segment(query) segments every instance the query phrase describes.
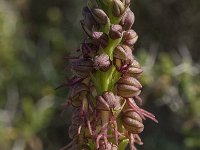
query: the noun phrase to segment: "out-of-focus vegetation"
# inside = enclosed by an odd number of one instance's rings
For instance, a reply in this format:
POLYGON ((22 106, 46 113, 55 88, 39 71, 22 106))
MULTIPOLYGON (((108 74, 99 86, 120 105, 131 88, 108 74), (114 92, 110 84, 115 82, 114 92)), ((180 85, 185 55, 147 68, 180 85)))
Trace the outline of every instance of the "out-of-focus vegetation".
MULTIPOLYGON (((66 101, 67 93, 66 88, 55 91, 56 87, 65 81, 65 77, 70 76, 68 64, 63 58, 71 54, 79 47, 78 44, 82 41, 84 36, 79 23, 81 16, 81 9, 84 5, 84 1, 76 0, 72 1, 66 0, 0 0, 0 111, 0 150, 54 150, 66 145, 69 139, 67 133, 67 128, 70 123, 70 110, 67 110, 61 118, 62 104, 66 101)), ((146 129, 142 136, 145 145, 140 149, 149 150, 195 150, 200 149, 200 72, 199 50, 200 44, 199 41, 200 37, 200 1, 196 0, 191 1, 185 0, 135 0, 132 8, 135 13, 136 21, 134 28, 140 36, 139 40, 136 46, 136 56, 143 66, 144 72, 142 79, 144 86, 142 96, 144 100, 144 107, 156 115, 160 122, 157 126, 152 122, 146 120, 145 125, 146 129)))

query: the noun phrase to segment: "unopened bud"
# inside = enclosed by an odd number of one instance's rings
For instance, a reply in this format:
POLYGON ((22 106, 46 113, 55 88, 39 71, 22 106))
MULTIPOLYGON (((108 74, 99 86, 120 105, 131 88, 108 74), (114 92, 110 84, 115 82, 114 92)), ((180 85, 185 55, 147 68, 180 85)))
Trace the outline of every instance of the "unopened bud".
POLYGON ((126 98, 130 98, 136 96, 138 96, 141 92, 141 90, 142 86, 138 80, 132 77, 126 76, 122 76, 117 82, 117 93, 118 95, 126 98))
POLYGON ((116 96, 111 92, 104 92, 102 95, 97 97, 97 109, 100 110, 109 111, 113 109, 113 110, 117 110, 121 109, 121 98, 117 96, 116 96))
POLYGON ((82 103, 83 98, 85 97, 87 91, 88 93, 89 89, 85 84, 81 83, 78 83, 76 84, 72 87, 70 95, 71 103, 74 107, 80 107, 82 103))
POLYGON ((78 134, 78 130, 79 126, 77 125, 72 124, 72 126, 71 124, 68 130, 69 137, 72 139, 78 134))
POLYGON ((134 77, 137 78, 142 74, 143 70, 141 68, 140 64, 134 59, 130 65, 125 72, 125 75, 128 76, 134 77))
POLYGON ((109 19, 106 13, 101 9, 97 8, 93 8, 92 10, 92 14, 94 18, 96 21, 97 22, 100 24, 103 24, 104 25, 108 23, 109 21, 109 19))
POLYGON ((111 39, 114 39, 112 40, 118 39, 122 37, 122 30, 123 32, 122 27, 121 25, 112 25, 110 29, 109 35, 111 39))
POLYGON ((122 26, 124 30, 128 30, 131 29, 132 25, 134 24, 135 18, 134 14, 130 9, 128 10, 127 10, 125 14, 124 14, 120 23, 122 26))
POLYGON ((97 43, 97 44, 101 45, 102 49, 103 48, 107 47, 108 43, 108 37, 105 33, 101 32, 94 32, 92 33, 92 37, 97 43))
POLYGON ((144 130, 144 126, 142 122, 142 119, 139 114, 133 111, 134 110, 128 110, 130 111, 126 111, 122 116, 122 122, 125 128, 125 129, 134 134, 136 134, 140 133, 144 130))
POLYGON ((98 46, 94 44, 90 43, 83 43, 83 45, 82 43, 80 48, 82 52, 83 56, 83 57, 88 58, 92 58, 96 55, 98 50, 98 46))
POLYGON ((73 60, 71 64, 72 64, 72 70, 73 72, 76 76, 84 78, 88 76, 90 73, 91 72, 94 70, 93 65, 93 61, 91 59, 81 58, 79 59, 77 59, 73 60))
POLYGON ((138 38, 138 37, 137 33, 133 30, 130 30, 126 31, 123 35, 123 44, 125 44, 129 46, 133 46, 136 42, 138 38))
POLYGON ((113 0, 113 11, 112 11, 114 16, 117 17, 118 17, 122 16, 125 10, 125 7, 123 3, 119 0, 113 0))
POLYGON ((111 62, 108 55, 105 53, 101 53, 103 54, 97 55, 94 59, 94 68, 97 69, 98 69, 105 72, 106 71, 110 68, 111 64, 111 62))
POLYGON ((89 37, 93 36, 92 35, 92 31, 86 24, 84 20, 81 20, 80 23, 82 28, 89 37))
POLYGON ((114 58, 120 59, 126 61, 128 63, 132 61, 133 59, 132 51, 130 47, 126 45, 125 45, 121 44, 123 45, 118 45, 114 50, 113 54, 114 58))

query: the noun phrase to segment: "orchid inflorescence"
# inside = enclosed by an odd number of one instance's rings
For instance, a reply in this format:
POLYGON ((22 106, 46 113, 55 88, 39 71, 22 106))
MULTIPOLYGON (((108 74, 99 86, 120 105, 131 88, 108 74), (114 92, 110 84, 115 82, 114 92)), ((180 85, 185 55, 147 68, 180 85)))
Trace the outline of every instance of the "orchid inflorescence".
POLYGON ((130 0, 88 0, 87 6, 83 8, 83 12, 82 12, 84 19, 80 21, 83 29, 87 35, 87 37, 80 46, 78 57, 71 58, 71 69, 73 73, 73 77, 67 83, 70 87, 68 102, 73 108, 72 123, 69 129, 69 136, 72 140, 71 143, 64 149, 77 150, 90 150, 88 149, 110 150, 125 149, 126 145, 129 143, 131 150, 136 150, 135 143, 141 145, 143 144, 138 134, 142 132, 144 128, 143 121, 147 117, 157 122, 154 115, 146 111, 138 106, 137 103, 141 104, 142 100, 139 96, 141 92, 142 86, 138 80, 142 72, 143 72, 139 63, 133 56, 133 48, 139 36, 131 28, 134 22, 134 15, 130 8, 130 0))

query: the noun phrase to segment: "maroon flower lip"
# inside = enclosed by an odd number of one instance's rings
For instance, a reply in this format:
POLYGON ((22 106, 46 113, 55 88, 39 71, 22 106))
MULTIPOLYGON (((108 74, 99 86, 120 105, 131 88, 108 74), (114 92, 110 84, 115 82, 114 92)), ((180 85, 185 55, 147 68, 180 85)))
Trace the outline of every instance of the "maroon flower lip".
POLYGON ((143 100, 139 97, 142 90, 142 86, 139 79, 143 71, 138 61, 133 56, 134 45, 138 38, 137 33, 133 30, 131 28, 135 20, 135 16, 129 7, 130 5, 130 0, 114 0, 110 1, 106 0, 88 0, 87 7, 84 7, 82 12, 83 18, 81 21, 81 25, 87 36, 77 52, 79 56, 71 59, 71 69, 73 76, 65 85, 69 87, 68 104, 72 106, 73 110, 71 125, 68 130, 69 136, 72 140, 70 144, 64 148, 74 150, 84 149, 113 150, 117 150, 120 144, 126 144, 123 142, 128 140, 131 150, 136 150, 135 143, 141 145, 143 144, 139 136, 139 135, 144 129, 143 121, 147 118, 149 118, 158 123, 154 115, 139 107, 136 102, 139 101, 141 105, 143 100))

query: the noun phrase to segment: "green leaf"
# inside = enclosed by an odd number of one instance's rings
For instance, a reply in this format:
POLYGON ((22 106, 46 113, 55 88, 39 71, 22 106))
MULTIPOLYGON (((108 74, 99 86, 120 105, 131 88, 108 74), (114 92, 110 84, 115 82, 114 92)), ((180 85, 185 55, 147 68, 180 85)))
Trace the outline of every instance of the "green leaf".
POLYGON ((120 143, 118 147, 118 150, 125 150, 125 148, 126 148, 129 141, 127 138, 126 140, 124 140, 121 142, 120 143))

